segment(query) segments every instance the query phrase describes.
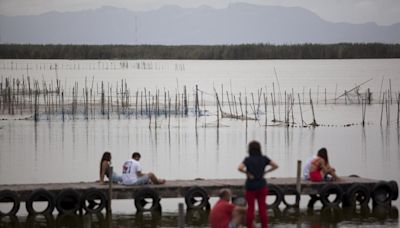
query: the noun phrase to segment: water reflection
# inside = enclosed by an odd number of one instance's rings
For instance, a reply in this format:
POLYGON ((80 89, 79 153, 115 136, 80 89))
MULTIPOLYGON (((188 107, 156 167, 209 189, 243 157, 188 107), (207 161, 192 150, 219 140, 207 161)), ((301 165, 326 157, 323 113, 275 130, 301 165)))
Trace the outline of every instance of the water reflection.
MULTIPOLYGON (((354 227, 362 225, 367 225, 377 227, 397 227, 398 223, 398 208, 393 206, 391 207, 375 207, 372 209, 368 207, 360 208, 351 208, 329 207, 314 210, 310 209, 301 209, 292 207, 273 209, 268 210, 269 221, 270 225, 289 226, 294 225, 304 227, 330 227, 343 226, 354 227)), ((128 215, 116 214, 111 216, 103 214, 87 214, 81 215, 71 214, 52 216, 54 215, 43 215, 29 216, 25 218, 12 216, 6 216, 0 217, 0 227, 176 227, 178 224, 178 214, 174 213, 154 212, 139 213, 132 215, 128 215)), ((209 210, 188 210, 185 214, 185 227, 194 227, 209 226, 208 221, 209 210)))

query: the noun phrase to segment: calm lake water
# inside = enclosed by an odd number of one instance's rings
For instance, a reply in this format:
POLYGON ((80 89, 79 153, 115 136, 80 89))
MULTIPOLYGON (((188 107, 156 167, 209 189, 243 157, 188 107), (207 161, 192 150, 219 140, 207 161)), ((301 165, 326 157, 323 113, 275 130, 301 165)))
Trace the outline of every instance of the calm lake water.
MULTIPOLYGON (((267 119, 269 126, 265 127, 265 115, 261 115, 259 121, 246 121, 227 119, 220 120, 222 127, 216 128, 215 108, 210 108, 208 115, 199 117, 197 130, 194 115, 185 118, 171 116, 171 127, 168 129, 168 119, 162 116, 157 118, 158 128, 149 128, 149 119, 142 117, 126 117, 119 119, 115 116, 108 120, 100 118, 86 120, 80 118, 63 121, 59 118, 43 119, 37 122, 30 120, 0 120, 0 184, 94 181, 98 179, 99 160, 104 151, 112 151, 112 164, 117 172, 121 173, 121 165, 135 151, 141 152, 143 171, 152 171, 166 179, 223 178, 243 178, 236 168, 246 155, 246 145, 251 140, 258 140, 262 145, 263 152, 279 164, 280 168, 267 177, 282 177, 295 176, 297 159, 304 161, 316 153, 319 148, 324 147, 328 149, 330 161, 340 175, 347 176, 352 174, 375 179, 400 181, 400 132, 397 126, 397 105, 395 101, 388 108, 389 115, 384 114, 382 124, 380 124, 382 105, 376 103, 382 91, 391 89, 393 94, 400 91, 400 59, 382 60, 307 60, 201 61, 158 60, 146 61, 119 61, 17 60, 0 60, 0 77, 22 78, 28 75, 32 78, 49 82, 60 78, 67 92, 74 82, 93 84, 95 89, 102 80, 115 85, 126 78, 128 87, 134 91, 138 89, 181 91, 184 84, 191 91, 197 83, 207 99, 213 103, 213 86, 219 91, 223 89, 234 93, 245 92, 250 93, 262 88, 269 93, 273 91, 272 82, 278 91, 278 77, 280 89, 301 94, 311 89, 315 107, 316 121, 324 126, 311 128, 271 126, 272 110, 268 107, 267 119), (372 91, 375 104, 366 106, 366 127, 361 126, 361 104, 324 104, 324 91, 326 87, 328 101, 365 81, 369 81, 359 89, 363 93, 368 87, 372 91)), ((344 210, 329 212, 318 209, 310 212, 305 209, 306 201, 304 197, 300 211, 287 211, 282 207, 280 211, 269 216, 274 227, 326 225, 352 227, 365 226, 398 227, 398 212, 396 208, 380 211, 371 209, 367 212, 350 213, 344 210)), ((156 226, 174 227, 177 223, 177 204, 184 199, 162 199, 163 212, 161 216, 136 216, 132 200, 113 200, 113 218, 97 217, 93 218, 79 217, 64 219, 56 216, 49 218, 29 218, 23 204, 17 218, 2 218, 1 224, 60 223, 69 226, 88 224, 111 224, 115 226, 140 226, 144 223, 152 223, 156 226)), ((207 215, 201 214, 187 215, 186 226, 207 226, 207 215)), ((305 122, 312 123, 312 117, 310 105, 302 105, 305 122)), ((300 120, 299 106, 294 106, 294 119, 297 124, 300 120)), ((225 102, 224 110, 228 113, 229 109, 225 102)), ((400 203, 396 201, 393 205, 399 207, 400 203)), ((280 115, 284 116, 283 105, 280 115)))

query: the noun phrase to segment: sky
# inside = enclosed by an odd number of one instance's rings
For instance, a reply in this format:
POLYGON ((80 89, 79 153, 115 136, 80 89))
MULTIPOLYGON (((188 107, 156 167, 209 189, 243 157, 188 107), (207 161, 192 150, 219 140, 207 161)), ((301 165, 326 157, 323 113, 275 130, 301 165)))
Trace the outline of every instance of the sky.
POLYGON ((144 11, 157 9, 165 5, 176 5, 187 8, 192 8, 205 5, 215 8, 224 8, 233 3, 240 2, 267 5, 274 5, 305 8, 315 13, 325 20, 333 22, 345 22, 358 24, 361 23, 374 22, 380 25, 388 25, 396 23, 400 23, 400 0, 0 0, 0 15, 14 16, 19 15, 33 15, 40 14, 51 11, 57 11, 64 12, 99 8, 103 6, 111 6, 128 9, 134 11, 144 11))

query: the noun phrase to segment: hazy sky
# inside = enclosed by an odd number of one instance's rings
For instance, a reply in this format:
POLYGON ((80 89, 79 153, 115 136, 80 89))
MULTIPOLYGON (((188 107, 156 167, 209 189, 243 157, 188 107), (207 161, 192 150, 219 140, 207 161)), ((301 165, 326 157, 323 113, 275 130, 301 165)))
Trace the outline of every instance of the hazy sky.
POLYGON ((386 25, 396 23, 400 23, 400 0, 0 0, 0 15, 27 15, 38 14, 50 11, 73 11, 87 9, 94 9, 102 6, 107 5, 134 10, 145 10, 156 9, 168 4, 173 4, 188 8, 206 5, 216 8, 223 8, 227 6, 231 3, 240 2, 244 2, 256 4, 290 6, 296 6, 305 8, 310 10, 326 20, 336 22, 346 22, 355 23, 376 22, 377 24, 386 25))

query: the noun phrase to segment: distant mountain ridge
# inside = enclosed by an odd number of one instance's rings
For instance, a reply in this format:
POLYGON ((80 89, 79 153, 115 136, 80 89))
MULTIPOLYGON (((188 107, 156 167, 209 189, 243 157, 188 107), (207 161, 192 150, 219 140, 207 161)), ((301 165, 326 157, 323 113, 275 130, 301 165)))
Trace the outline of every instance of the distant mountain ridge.
POLYGON ((0 43, 33 44, 150 44, 173 45, 206 45, 256 43, 287 44, 312 43, 329 43, 352 42, 360 43, 369 42, 392 43, 400 43, 400 23, 387 26, 383 26, 373 23, 357 24, 328 22, 322 19, 312 12, 302 8, 295 7, 267 6, 237 3, 222 9, 216 9, 205 6, 194 8, 183 8, 173 5, 164 6, 156 10, 135 12, 123 9, 107 6, 98 9, 73 12, 51 12, 39 15, 29 16, 0 16, 0 43))

